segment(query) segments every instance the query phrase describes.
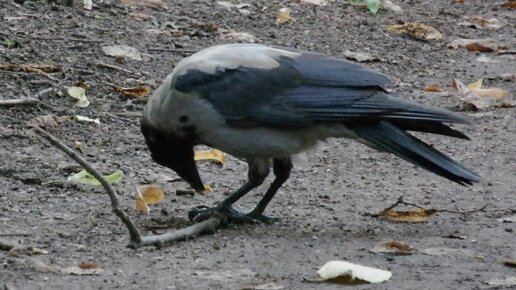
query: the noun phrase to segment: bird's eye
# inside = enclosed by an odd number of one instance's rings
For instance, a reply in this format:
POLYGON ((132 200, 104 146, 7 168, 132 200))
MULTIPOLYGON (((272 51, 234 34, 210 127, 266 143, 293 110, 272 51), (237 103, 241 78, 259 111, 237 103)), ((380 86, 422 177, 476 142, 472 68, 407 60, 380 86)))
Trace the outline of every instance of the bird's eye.
POLYGON ((188 122, 189 118, 188 116, 184 115, 180 117, 179 120, 181 123, 185 123, 188 122))

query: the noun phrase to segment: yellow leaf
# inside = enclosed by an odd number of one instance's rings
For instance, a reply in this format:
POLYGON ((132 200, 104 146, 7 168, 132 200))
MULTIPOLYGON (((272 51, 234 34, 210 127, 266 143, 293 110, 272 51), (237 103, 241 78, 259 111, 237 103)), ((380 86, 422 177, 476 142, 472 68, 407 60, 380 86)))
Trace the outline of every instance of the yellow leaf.
POLYGON ((219 150, 215 149, 211 149, 209 150, 199 151, 195 152, 194 159, 196 161, 206 160, 210 160, 215 161, 223 165, 225 160, 225 153, 219 150))
POLYGON ((480 79, 477 81, 467 85, 467 88, 471 90, 481 89, 483 84, 483 79, 480 79))
POLYGON ((142 185, 137 187, 138 194, 140 195, 143 200, 147 205, 158 204, 164 199, 165 195, 163 191, 158 186, 151 184, 147 185, 142 185))
POLYGON ((214 192, 214 188, 207 184, 204 184, 204 193, 212 193, 214 192))
POLYGON ((282 24, 287 23, 294 22, 294 18, 291 17, 290 12, 291 12, 289 8, 280 8, 277 17, 277 22, 278 24, 282 24))
POLYGON ((152 91, 150 87, 145 85, 140 85, 142 86, 130 87, 125 87, 113 86, 115 90, 116 91, 127 97, 143 97, 148 96, 151 92, 152 91))
POLYGON ((150 209, 145 201, 142 196, 140 192, 137 192, 135 199, 135 204, 134 208, 137 213, 140 214, 144 214, 148 215, 150 211, 150 209))
POLYGON ((437 209, 423 209, 419 209, 404 211, 388 210, 381 213, 380 215, 392 221, 412 223, 424 222, 437 213, 437 209))
POLYGON ((443 36, 438 30, 431 26, 425 24, 419 23, 406 23, 404 24, 387 26, 387 30, 392 33, 407 35, 419 40, 424 40, 424 41, 441 39, 443 36))

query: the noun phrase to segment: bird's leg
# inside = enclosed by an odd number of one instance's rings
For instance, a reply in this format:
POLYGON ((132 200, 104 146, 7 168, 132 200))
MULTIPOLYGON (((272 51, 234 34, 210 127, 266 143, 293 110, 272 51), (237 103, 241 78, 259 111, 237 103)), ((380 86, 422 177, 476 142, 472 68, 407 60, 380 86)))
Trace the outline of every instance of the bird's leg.
POLYGON ((201 221, 207 219, 216 213, 223 213, 228 216, 229 221, 237 223, 251 222, 252 220, 244 214, 243 214, 232 208, 232 204, 234 203, 250 191, 262 184, 269 173, 269 164, 268 160, 263 160, 249 160, 248 163, 249 168, 248 173, 248 181, 237 190, 225 199, 217 204, 215 207, 202 209, 194 209, 190 210, 189 215, 190 220, 197 221, 201 221))
POLYGON ((266 224, 271 224, 280 220, 277 218, 273 218, 262 215, 265 209, 276 193, 279 189, 289 177, 293 166, 291 159, 288 156, 287 158, 273 159, 273 171, 276 178, 274 180, 264 196, 257 205, 247 216, 254 220, 262 222, 266 224))

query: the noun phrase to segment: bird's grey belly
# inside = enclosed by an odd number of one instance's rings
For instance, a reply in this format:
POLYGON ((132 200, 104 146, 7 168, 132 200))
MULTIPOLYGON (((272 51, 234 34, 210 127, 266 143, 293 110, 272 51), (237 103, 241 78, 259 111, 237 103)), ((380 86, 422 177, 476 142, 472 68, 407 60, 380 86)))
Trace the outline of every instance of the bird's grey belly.
POLYGON ((203 132, 201 139, 202 142, 208 145, 240 158, 270 158, 290 156, 308 149, 317 143, 331 137, 342 137, 353 138, 354 134, 344 126, 339 124, 324 125, 324 124, 306 128, 292 129, 275 129, 264 127, 247 129, 224 126, 209 132, 203 132))

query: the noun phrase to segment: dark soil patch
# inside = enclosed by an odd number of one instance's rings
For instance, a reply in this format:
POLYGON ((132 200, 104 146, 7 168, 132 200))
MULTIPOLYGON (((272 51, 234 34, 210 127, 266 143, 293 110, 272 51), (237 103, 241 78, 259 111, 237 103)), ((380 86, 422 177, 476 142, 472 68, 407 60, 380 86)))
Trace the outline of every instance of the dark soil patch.
MULTIPOLYGON (((514 269, 504 266, 502 260, 516 258, 514 243, 515 224, 498 222, 503 212, 479 212, 468 215, 441 213, 427 222, 416 224, 398 224, 366 216, 361 213, 378 212, 396 200, 399 195, 428 208, 471 209, 490 204, 489 209, 516 208, 516 112, 510 108, 468 114, 477 126, 461 128, 473 139, 469 142, 428 135, 425 139, 478 172, 483 178, 479 184, 469 188, 459 186, 414 167, 397 158, 379 153, 347 140, 331 140, 309 154, 309 160, 296 165, 293 175, 272 203, 267 213, 283 218, 280 225, 232 226, 211 235, 163 249, 126 250, 127 233, 120 221, 110 212, 108 199, 99 188, 62 184, 42 187, 41 182, 65 178, 76 170, 70 160, 57 150, 25 130, 25 123, 35 117, 48 114, 72 116, 77 114, 100 119, 101 125, 68 121, 50 130, 69 145, 79 140, 88 159, 105 174, 121 168, 126 176, 118 187, 124 205, 132 215, 132 195, 136 186, 159 172, 174 176, 172 172, 152 163, 134 114, 140 112, 145 100, 123 98, 110 85, 129 86, 145 83, 155 88, 180 59, 194 51, 216 44, 232 42, 213 31, 219 28, 251 33, 264 43, 314 50, 341 57, 344 50, 376 53, 388 61, 369 64, 393 77, 395 94, 431 105, 454 109, 458 104, 457 98, 422 92, 426 84, 437 83, 447 87, 455 77, 469 83, 484 77, 488 86, 502 87, 514 92, 514 78, 507 80, 506 75, 515 73, 514 55, 489 54, 496 63, 477 63, 477 53, 448 49, 446 44, 457 37, 476 38, 491 37, 514 48, 515 25, 507 25, 499 30, 480 30, 456 25, 463 16, 478 15, 514 23, 514 12, 501 6, 503 1, 472 0, 459 4, 449 0, 397 0, 405 10, 402 15, 384 11, 375 17, 343 1, 336 1, 325 7, 316 7, 293 1, 252 1, 249 17, 235 10, 228 11, 212 1, 165 1, 170 9, 128 8, 109 0, 94 0, 95 9, 85 11, 80 0, 72 6, 53 6, 44 1, 28 1, 21 7, 8 0, 0 3, 0 38, 14 40, 19 45, 11 49, 0 45, 0 63, 19 63, 56 64, 62 66, 62 73, 52 75, 55 80, 36 74, 0 71, 0 99, 11 99, 33 95, 54 84, 65 93, 40 98, 46 106, 0 107, 0 237, 49 250, 48 254, 36 258, 66 266, 93 261, 105 270, 98 276, 75 276, 38 272, 11 256, 0 253, 0 281, 21 289, 234 289, 273 281, 290 289, 332 289, 338 286, 306 284, 302 277, 311 277, 326 261, 338 259, 391 270, 394 277, 387 283, 356 288, 381 289, 478 289, 491 279, 515 276, 514 269), (445 36, 444 40, 429 43, 389 34, 386 25, 409 21, 423 22, 439 29, 445 36), (101 46, 127 43, 143 52, 144 61, 126 60, 119 64, 103 53, 101 46), (408 256, 389 256, 368 252, 374 245, 395 239, 412 245, 418 251, 408 256), (73 107, 74 101, 66 95, 66 88, 80 81, 90 84, 87 92, 91 105, 83 109, 73 107), (289 6, 296 21, 288 25, 276 25, 275 20, 277 9, 289 6), (130 73, 99 66, 98 62, 117 65, 130 73), (454 249, 431 255, 425 254, 424 249, 454 249), (144 13, 146 18, 136 22, 133 13, 144 13), (449 239, 450 234, 466 238, 449 239)), ((216 188, 215 193, 202 196, 174 196, 175 189, 187 187, 184 183, 160 183, 167 193, 167 201, 152 209, 151 216, 134 217, 139 225, 186 217, 188 209, 201 204, 211 205, 246 179, 246 165, 230 157, 224 168, 203 162, 200 169, 204 180, 216 188)), ((239 203, 249 209, 258 201, 262 188, 239 203)))

